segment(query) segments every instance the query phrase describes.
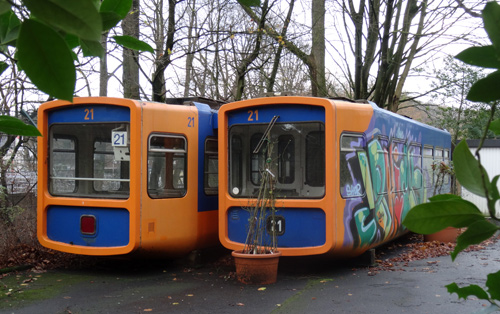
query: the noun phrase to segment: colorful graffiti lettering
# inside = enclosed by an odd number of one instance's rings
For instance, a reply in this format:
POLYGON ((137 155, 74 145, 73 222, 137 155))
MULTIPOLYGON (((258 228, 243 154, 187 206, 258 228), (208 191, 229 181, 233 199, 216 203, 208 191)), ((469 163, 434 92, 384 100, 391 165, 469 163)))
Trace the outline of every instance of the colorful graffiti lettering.
MULTIPOLYGON (((360 247, 384 241, 394 237, 403 232, 404 228, 401 223, 410 209, 424 199, 425 191, 422 185, 423 179, 420 148, 409 134, 404 139, 400 137, 396 138, 379 136, 374 132, 365 147, 363 139, 353 137, 353 141, 350 146, 356 153, 351 151, 341 154, 341 187, 342 195, 347 201, 344 209, 345 229, 344 246, 360 247)), ((390 133, 402 136, 403 132, 394 128, 390 133)))

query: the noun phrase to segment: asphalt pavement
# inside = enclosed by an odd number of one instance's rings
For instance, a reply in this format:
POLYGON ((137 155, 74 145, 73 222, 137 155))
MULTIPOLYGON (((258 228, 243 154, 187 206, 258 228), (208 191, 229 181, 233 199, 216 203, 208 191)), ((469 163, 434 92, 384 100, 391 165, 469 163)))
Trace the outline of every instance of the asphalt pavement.
MULTIPOLYGON (((461 253, 454 262, 447 256, 408 262, 407 266, 400 265, 393 270, 378 270, 360 265, 361 259, 353 259, 342 261, 314 257, 310 258, 284 257, 280 259, 278 279, 275 284, 262 286, 241 284, 235 279, 233 266, 229 252, 223 249, 214 250, 212 254, 202 253, 195 259, 182 259, 173 261, 114 259, 75 269, 55 270, 39 273, 27 272, 10 275, 0 279, 0 313, 73 313, 303 313, 472 313, 488 306, 487 302, 477 299, 459 300, 456 294, 450 295, 444 286, 454 281, 460 286, 475 284, 484 287, 487 274, 500 270, 500 245, 497 241, 481 250, 461 253)), ((384 254, 381 258, 395 257, 406 250, 405 245, 394 245, 380 249, 384 254)))

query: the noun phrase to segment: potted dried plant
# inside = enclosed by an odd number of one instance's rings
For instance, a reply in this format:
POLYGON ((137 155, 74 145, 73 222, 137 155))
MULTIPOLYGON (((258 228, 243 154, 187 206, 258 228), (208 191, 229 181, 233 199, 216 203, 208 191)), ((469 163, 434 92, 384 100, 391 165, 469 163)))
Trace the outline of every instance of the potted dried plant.
POLYGON ((250 212, 247 229, 247 236, 243 250, 235 251, 232 254, 235 259, 236 272, 237 278, 240 282, 247 284, 270 284, 275 282, 277 278, 277 272, 279 257, 281 254, 277 249, 277 235, 274 226, 276 212, 275 201, 275 189, 276 177, 274 173, 272 156, 273 146, 269 132, 272 126, 270 125, 255 149, 253 153, 259 153, 262 149, 265 156, 265 168, 260 170, 261 178, 257 198, 251 201, 250 205, 247 210, 250 212))

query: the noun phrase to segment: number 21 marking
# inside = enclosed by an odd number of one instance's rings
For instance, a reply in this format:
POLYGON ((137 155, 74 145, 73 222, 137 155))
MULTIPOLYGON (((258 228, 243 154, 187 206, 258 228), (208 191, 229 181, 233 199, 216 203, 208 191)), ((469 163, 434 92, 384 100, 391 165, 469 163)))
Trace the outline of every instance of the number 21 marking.
POLYGON ((258 110, 249 110, 248 112, 249 116, 248 117, 248 121, 258 121, 258 110))
POLYGON ((85 113, 84 120, 94 120, 94 115, 93 108, 89 109, 88 108, 84 110, 85 113))
POLYGON ((193 117, 188 117, 188 126, 189 128, 194 127, 195 127, 195 118, 193 117))

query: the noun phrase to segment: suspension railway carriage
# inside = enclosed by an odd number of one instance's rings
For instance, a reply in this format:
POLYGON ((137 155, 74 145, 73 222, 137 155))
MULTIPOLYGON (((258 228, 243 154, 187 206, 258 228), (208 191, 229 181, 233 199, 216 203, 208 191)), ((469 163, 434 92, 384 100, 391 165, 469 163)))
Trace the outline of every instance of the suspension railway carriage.
POLYGON ((275 227, 278 234, 278 248, 284 256, 327 254, 339 256, 354 256, 399 236, 407 231, 401 223, 412 206, 424 202, 433 194, 437 184, 441 192, 449 192, 450 180, 447 176, 439 182, 432 169, 434 163, 449 163, 451 138, 449 133, 382 109, 370 102, 358 102, 342 99, 285 96, 246 100, 223 105, 219 111, 219 239, 225 247, 235 250, 242 249, 245 241, 249 214, 246 208, 256 196, 265 159, 265 149, 255 153, 254 149, 269 127, 274 156, 269 160, 275 170, 276 219, 272 222, 270 216, 266 225, 268 233, 275 227))
POLYGON ((38 239, 42 245, 60 251, 79 254, 107 256, 141 252, 178 256, 196 249, 218 244, 217 229, 217 141, 216 126, 219 103, 202 98, 172 99, 166 104, 105 97, 75 98, 73 103, 57 100, 43 104, 39 109, 38 127, 44 136, 38 138, 38 239))

